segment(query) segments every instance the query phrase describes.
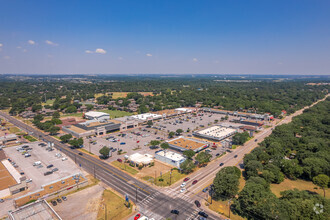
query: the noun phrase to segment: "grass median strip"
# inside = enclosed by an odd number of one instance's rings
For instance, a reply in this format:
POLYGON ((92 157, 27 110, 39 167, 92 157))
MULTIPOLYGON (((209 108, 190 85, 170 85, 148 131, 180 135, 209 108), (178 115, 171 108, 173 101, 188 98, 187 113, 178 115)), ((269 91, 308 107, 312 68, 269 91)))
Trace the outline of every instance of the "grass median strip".
POLYGON ((129 173, 133 175, 135 175, 139 172, 136 169, 132 168, 129 164, 121 163, 117 161, 113 161, 111 164, 116 167, 121 168, 119 169, 124 170, 129 173))

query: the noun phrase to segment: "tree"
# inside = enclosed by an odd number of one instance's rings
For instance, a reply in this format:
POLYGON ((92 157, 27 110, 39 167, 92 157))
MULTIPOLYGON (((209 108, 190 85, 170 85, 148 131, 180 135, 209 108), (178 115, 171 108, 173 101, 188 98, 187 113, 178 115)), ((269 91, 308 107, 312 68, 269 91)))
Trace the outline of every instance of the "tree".
POLYGON ((73 113, 77 112, 77 107, 73 105, 69 106, 68 106, 65 111, 67 113, 73 113))
POLYGON ((218 172, 213 182, 213 187, 215 194, 215 198, 218 199, 220 198, 225 199, 234 197, 238 192, 239 188, 239 180, 241 175, 241 171, 236 167, 225 167, 218 172))
POLYGON ((57 111, 55 111, 52 116, 53 119, 59 119, 60 117, 60 113, 57 111))
POLYGON ((33 113, 34 112, 39 111, 43 108, 42 107, 41 105, 33 105, 32 108, 33 113))
POLYGON ((66 134, 60 137, 61 141, 64 141, 62 142, 67 143, 72 137, 72 135, 70 134, 66 134))
POLYGON ((156 140, 151 140, 150 142, 151 146, 158 146, 160 143, 160 141, 156 140))
POLYGON ((233 136, 232 141, 233 139, 233 144, 240 145, 244 144, 247 140, 248 140, 249 136, 248 132, 245 132, 241 133, 237 133, 233 136))
POLYGON ((195 155, 195 151, 191 150, 187 150, 183 152, 183 155, 187 157, 187 159, 191 160, 194 156, 195 155))
POLYGON ((48 130, 48 131, 50 134, 51 135, 56 135, 60 129, 59 127, 55 126, 51 126, 48 130))
POLYGON ((173 138, 175 134, 176 133, 172 131, 170 132, 169 132, 168 136, 170 137, 168 138, 173 138))
POLYGON ((192 172, 192 171, 195 167, 195 166, 192 160, 186 159, 185 161, 180 164, 180 168, 182 172, 188 174, 188 173, 192 172))
POLYGON ((83 139, 81 138, 77 139, 74 139, 69 141, 68 143, 72 146, 77 148, 83 145, 83 139))
POLYGON ((89 112, 91 110, 95 107, 93 105, 89 104, 87 104, 86 107, 89 112))
POLYGON ((177 129, 176 132, 178 135, 182 134, 183 132, 183 130, 181 129, 177 129))
POLYGON ((165 151, 169 148, 169 144, 166 142, 165 142, 160 145, 163 150, 165 151))
POLYGON ((102 156, 104 159, 109 157, 110 149, 111 148, 109 148, 105 146, 99 150, 99 152, 102 156))
POLYGON ((212 155, 208 153, 203 151, 204 152, 201 152, 198 154, 197 155, 195 158, 196 161, 198 161, 199 165, 202 166, 205 164, 208 164, 206 163, 210 162, 210 160, 212 156, 212 155))
POLYGON ((153 123, 150 119, 147 123, 147 124, 150 128, 153 124, 153 123))
POLYGON ((62 121, 61 120, 57 118, 54 118, 50 121, 55 125, 62 124, 62 121))
POLYGON ((252 160, 253 161, 249 161, 245 166, 245 170, 247 177, 248 178, 252 176, 258 176, 260 170, 261 171, 263 168, 262 164, 258 161, 252 160))
POLYGON ((34 120, 37 121, 42 121, 44 118, 44 116, 40 114, 36 114, 38 115, 34 116, 34 120))
POLYGON ((324 198, 325 196, 325 188, 327 188, 329 184, 329 176, 328 176, 324 174, 319 174, 319 175, 314 177, 313 179, 313 183, 322 188, 324 193, 324 198))

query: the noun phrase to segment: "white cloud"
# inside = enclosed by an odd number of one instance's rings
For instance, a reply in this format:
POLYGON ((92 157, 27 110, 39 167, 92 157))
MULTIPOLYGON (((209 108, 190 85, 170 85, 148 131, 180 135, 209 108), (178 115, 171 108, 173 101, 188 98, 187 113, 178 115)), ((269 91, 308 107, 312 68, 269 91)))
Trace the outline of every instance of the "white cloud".
POLYGON ((93 51, 87 50, 85 50, 85 53, 89 54, 93 53, 93 51))
POLYGON ((282 62, 278 62, 278 65, 282 65, 283 63, 282 62))
POLYGON ((49 40, 46 40, 45 43, 49 45, 56 46, 58 46, 58 44, 53 42, 49 40))
POLYGON ((95 53, 104 54, 106 54, 106 51, 105 50, 101 48, 97 48, 95 51, 95 53))
POLYGON ((197 58, 193 58, 193 62, 198 62, 198 59, 197 58))
POLYGON ((0 43, 0 47, 4 46, 2 45, 4 44, 0 43))
POLYGON ((123 60, 123 57, 118 57, 118 60, 123 60))
POLYGON ((25 53, 26 51, 27 53, 27 49, 26 49, 21 50, 25 53))
POLYGON ((10 56, 4 56, 3 58, 8 60, 9 58, 10 60, 10 56))
POLYGON ((23 48, 20 46, 15 47, 18 49, 19 49, 23 48))
POLYGON ((28 44, 33 45, 35 45, 35 41, 31 40, 28 40, 28 44))
POLYGON ((217 64, 220 62, 217 60, 215 60, 214 63, 217 64))
POLYGON ((49 58, 53 58, 53 55, 49 54, 46 56, 49 58))
POLYGON ((152 57, 152 54, 148 53, 147 52, 146 56, 151 57, 152 57))

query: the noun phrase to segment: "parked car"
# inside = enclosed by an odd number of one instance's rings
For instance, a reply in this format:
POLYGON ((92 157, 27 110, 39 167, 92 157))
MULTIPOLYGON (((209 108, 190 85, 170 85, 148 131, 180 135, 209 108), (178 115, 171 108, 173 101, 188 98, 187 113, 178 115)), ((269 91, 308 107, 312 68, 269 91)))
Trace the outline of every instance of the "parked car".
POLYGON ((220 166, 223 166, 224 164, 225 163, 220 163, 219 167, 220 166))
POLYGON ((65 201, 67 201, 67 197, 66 196, 62 196, 62 200, 65 201))
POLYGON ((234 158, 237 158, 238 156, 239 155, 235 155, 234 158))
POLYGON ((188 177, 183 180, 185 182, 186 182, 191 178, 188 177))
POLYGON ((179 211, 177 210, 171 210, 171 213, 174 214, 179 215, 179 211))
POLYGON ((255 139, 255 142, 259 141, 257 140, 259 139, 255 139))
POLYGON ((46 167, 49 168, 50 168, 54 166, 55 165, 51 164, 46 167))
POLYGON ((52 171, 48 171, 44 173, 44 177, 45 176, 49 175, 53 173, 52 171))
POLYGON ((180 193, 184 193, 186 190, 187 189, 183 188, 180 190, 180 193))
POLYGON ((201 205, 199 201, 198 200, 194 200, 196 201, 194 202, 197 207, 199 208, 201 205))
POLYGON ((203 217, 207 218, 208 216, 208 214, 204 213, 206 212, 200 211, 197 213, 203 217))
POLYGON ((32 182, 32 179, 28 179, 27 178, 26 183, 28 183, 32 182))
POLYGON ((52 172, 54 172, 58 171, 58 168, 54 168, 53 170, 52 168, 52 172))
POLYGON ((2 199, 0 199, 0 203, 3 203, 5 201, 2 199))
POLYGON ((125 142, 121 142, 120 145, 125 145, 126 143, 125 142))
POLYGON ((57 204, 58 203, 54 200, 51 201, 51 202, 53 206, 56 206, 57 204))
POLYGON ((199 180, 194 180, 192 183, 192 185, 195 185, 198 181, 199 180))
POLYGON ((62 201, 59 197, 57 200, 58 203, 61 203, 62 201))
POLYGON ((122 161, 123 160, 118 158, 117 161, 121 163, 122 161))
POLYGON ((185 181, 184 183, 181 184, 181 188, 185 187, 186 185, 185 181))
POLYGON ((220 153, 218 153, 217 152, 216 157, 220 156, 220 153))
POLYGON ((137 214, 134 218, 134 220, 138 220, 141 216, 141 214, 137 214))

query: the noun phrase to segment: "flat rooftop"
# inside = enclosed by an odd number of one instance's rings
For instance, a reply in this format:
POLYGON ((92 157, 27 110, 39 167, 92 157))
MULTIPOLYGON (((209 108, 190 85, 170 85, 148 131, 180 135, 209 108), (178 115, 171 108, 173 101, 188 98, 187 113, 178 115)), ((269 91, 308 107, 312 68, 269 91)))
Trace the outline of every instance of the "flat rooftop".
POLYGON ((6 189, 18 183, 16 181, 7 169, 3 164, 4 163, 0 162, 0 190, 6 189))
POLYGON ((218 126, 212 126, 212 127, 205 129, 201 130, 195 133, 206 135, 214 137, 218 137, 218 138, 229 135, 234 132, 236 132, 236 130, 231 128, 224 127, 218 126))
POLYGON ((177 146, 181 148, 184 148, 188 150, 191 149, 191 150, 195 150, 204 146, 208 144, 200 142, 199 141, 182 137, 180 137, 167 142, 169 143, 169 144, 177 146))
POLYGON ((85 115, 91 117, 96 117, 109 116, 109 114, 107 113, 102 112, 90 111, 91 112, 86 112, 85 115))
POLYGON ((176 153, 172 151, 168 151, 167 149, 166 154, 163 150, 161 151, 156 152, 157 155, 162 156, 175 161, 180 161, 184 159, 186 159, 180 154, 176 153))
POLYGON ((15 220, 61 220, 60 216, 51 208, 45 200, 41 200, 21 207, 13 211, 9 212, 9 215, 10 219, 15 220))

